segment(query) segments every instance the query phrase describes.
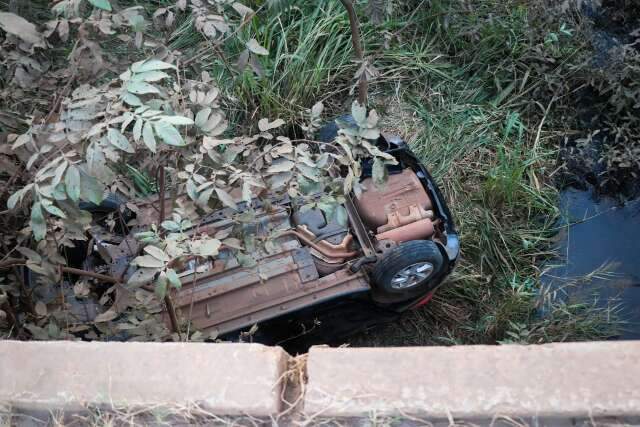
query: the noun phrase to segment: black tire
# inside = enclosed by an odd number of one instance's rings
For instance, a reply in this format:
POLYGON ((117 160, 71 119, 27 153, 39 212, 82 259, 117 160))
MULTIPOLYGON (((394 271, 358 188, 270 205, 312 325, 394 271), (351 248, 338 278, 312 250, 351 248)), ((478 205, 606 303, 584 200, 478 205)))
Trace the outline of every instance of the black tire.
POLYGON ((374 287, 374 298, 380 302, 391 303, 401 302, 427 293, 438 284, 444 269, 444 259, 442 253, 434 242, 429 240, 416 240, 402 243, 388 252, 373 268, 371 276, 374 287))

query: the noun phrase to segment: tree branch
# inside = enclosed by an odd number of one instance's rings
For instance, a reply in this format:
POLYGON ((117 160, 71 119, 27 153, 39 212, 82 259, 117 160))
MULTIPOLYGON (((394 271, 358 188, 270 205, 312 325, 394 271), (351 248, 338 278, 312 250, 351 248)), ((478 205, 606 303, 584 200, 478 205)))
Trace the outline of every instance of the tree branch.
MULTIPOLYGON (((94 278, 102 281, 116 284, 121 282, 114 277, 102 274, 70 267, 63 266, 59 267, 61 272, 94 278)), ((4 269, 22 265, 26 265, 27 261, 26 259, 10 258, 0 263, 0 269, 4 269)))
MULTIPOLYGON (((355 9, 351 0, 340 0, 347 11, 351 29, 352 42, 356 58, 362 63, 364 62, 364 55, 360 35, 359 23, 355 9)), ((359 78, 358 99, 359 104, 365 106, 367 99, 368 83, 363 73, 359 78)))

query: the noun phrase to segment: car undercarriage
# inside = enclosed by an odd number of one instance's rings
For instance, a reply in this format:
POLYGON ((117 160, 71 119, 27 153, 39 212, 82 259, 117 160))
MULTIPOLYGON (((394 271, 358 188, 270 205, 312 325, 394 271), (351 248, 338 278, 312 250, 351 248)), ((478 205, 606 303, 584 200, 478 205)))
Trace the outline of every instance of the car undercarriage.
MULTIPOLYGON (((255 215, 253 220, 242 225, 244 233, 266 240, 268 244, 256 247, 250 263, 235 256, 235 248, 222 246, 217 256, 204 262, 195 260, 185 263, 179 271, 180 287, 170 291, 172 307, 164 310, 163 317, 168 327, 188 323, 190 328, 215 336, 233 338, 254 325, 266 325, 286 318, 313 319, 313 307, 329 307, 353 299, 376 310, 398 313, 426 302, 453 267, 458 255, 458 240, 450 214, 436 185, 426 170, 401 140, 381 137, 380 144, 398 160, 398 165, 388 167, 388 177, 384 185, 376 185, 371 176, 371 165, 363 164, 362 191, 359 195, 350 194, 345 197, 346 224, 341 224, 311 203, 302 204, 287 196, 252 203, 255 215)), ((127 280, 136 271, 130 264, 141 248, 132 231, 118 242, 103 240, 97 232, 93 234, 94 247, 104 262, 109 274, 127 280)), ((218 235, 233 226, 233 211, 223 208, 200 218, 188 233, 195 235, 218 235)), ((135 202, 138 223, 152 223, 157 216, 159 201, 156 196, 135 202)), ((133 292, 123 287, 117 291, 115 307, 125 307, 133 292)), ((287 333, 280 331, 277 338, 266 336, 263 341, 274 344, 286 339, 287 333)), ((244 209, 240 201, 237 209, 244 209)))

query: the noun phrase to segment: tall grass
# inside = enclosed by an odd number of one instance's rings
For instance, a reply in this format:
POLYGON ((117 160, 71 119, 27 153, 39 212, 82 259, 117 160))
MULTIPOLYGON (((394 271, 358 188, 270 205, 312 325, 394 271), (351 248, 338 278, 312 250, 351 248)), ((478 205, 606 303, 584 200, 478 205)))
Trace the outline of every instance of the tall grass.
MULTIPOLYGON (((414 31, 412 40, 426 40, 431 56, 440 55, 438 64, 447 64, 445 76, 425 67, 422 75, 418 70, 415 85, 395 85, 393 97, 400 105, 395 116, 387 119, 387 123, 405 122, 404 131, 412 136, 411 147, 427 165, 446 194, 461 234, 462 254, 459 265, 432 304, 407 316, 397 325, 392 325, 356 339, 358 345, 396 345, 531 342, 540 342, 602 338, 615 334, 617 322, 614 310, 599 309, 595 304, 554 304, 543 318, 539 313, 540 265, 553 254, 551 248, 558 211, 556 207, 557 193, 549 177, 555 168, 560 133, 564 130, 549 110, 539 106, 544 87, 558 83, 529 65, 544 46, 544 35, 553 27, 531 28, 529 13, 536 8, 513 1, 501 2, 482 0, 463 3, 446 0, 436 0, 415 15, 408 28, 414 31)), ((569 78, 574 71, 568 67, 556 67, 553 78, 569 78)), ((412 62, 412 54, 405 54, 404 68, 413 70, 420 61, 412 62)), ((391 49, 411 50, 412 43, 400 43, 391 49)), ((572 54, 581 47, 564 46, 564 53, 572 54)), ((412 13, 416 1, 409 4, 405 13, 412 13)))

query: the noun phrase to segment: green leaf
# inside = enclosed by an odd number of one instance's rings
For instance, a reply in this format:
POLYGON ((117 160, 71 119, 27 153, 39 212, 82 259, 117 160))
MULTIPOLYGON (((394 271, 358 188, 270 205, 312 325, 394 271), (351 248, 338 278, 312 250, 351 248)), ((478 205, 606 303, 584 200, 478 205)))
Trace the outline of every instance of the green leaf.
POLYGON ((57 186, 53 188, 52 197, 56 200, 60 201, 67 200, 67 195, 65 190, 65 186, 64 184, 62 185, 57 185, 57 186))
POLYGON ((138 118, 135 123, 133 129, 133 136, 135 141, 138 142, 140 139, 144 122, 142 118, 138 118))
POLYGON ((494 107, 498 107, 511 93, 514 90, 516 82, 512 81, 506 88, 500 92, 497 96, 491 103, 494 107))
POLYGON ((374 128, 366 128, 360 130, 359 135, 363 138, 371 140, 376 140, 379 138, 380 134, 379 130, 374 128))
POLYGON ((163 116, 159 117, 159 120, 169 123, 173 125, 190 125, 195 124, 193 120, 187 117, 179 116, 175 115, 177 116, 163 116))
POLYGON ((180 224, 174 221, 168 220, 161 222, 161 226, 168 231, 176 232, 181 230, 180 224))
POLYGON ((29 260, 30 261, 34 263, 41 263, 42 259, 40 255, 38 253, 31 249, 26 247, 16 247, 16 250, 20 252, 22 255, 26 256, 29 260))
POLYGON ((68 165, 68 161, 64 160, 62 162, 55 170, 54 176, 51 182, 51 186, 54 187, 58 185, 62 179, 64 173, 68 165))
POLYGON ((150 71, 134 74, 130 80, 137 81, 154 82, 171 77, 167 73, 160 71, 152 70, 154 71, 150 71))
POLYGON ((18 202, 19 201, 21 200, 24 193, 23 189, 17 191, 10 196, 7 201, 7 208, 10 210, 14 209, 18 202))
POLYGON ((197 203, 201 206, 206 206, 214 190, 214 187, 210 187, 198 195, 196 203, 197 203))
POLYGON ((246 43, 246 47, 252 52, 258 55, 268 55, 268 50, 260 45, 254 38, 252 38, 246 43))
POLYGON ((167 277, 170 283, 174 288, 179 289, 183 286, 175 270, 171 269, 167 269, 166 274, 167 277))
POLYGON ((347 226, 348 219, 348 215, 346 210, 344 206, 340 205, 338 205, 334 213, 335 219, 337 223, 343 227, 347 226))
POLYGON ((198 194, 197 187, 194 181, 191 178, 187 180, 186 187, 187 193, 192 200, 196 201, 198 198, 198 194))
POLYGON ((37 202, 33 204, 31 212, 30 224, 34 237, 36 241, 41 241, 46 235, 46 224, 40 203, 37 202))
POLYGON ((89 3, 95 7, 108 11, 112 11, 111 3, 107 0, 87 0, 89 3))
POLYGON ((66 173, 65 178, 65 183, 66 191, 72 201, 77 202, 80 197, 80 173, 77 167, 73 165, 70 165, 66 173))
POLYGON ((155 292, 157 296, 162 300, 165 296, 167 291, 167 287, 168 281, 166 274, 162 271, 156 281, 155 292))
POLYGON ((126 152, 131 153, 135 153, 134 149, 131 145, 126 137, 117 129, 113 128, 109 128, 107 134, 107 138, 110 143, 116 147, 126 152))
POLYGON ((221 242, 217 239, 213 239, 208 241, 201 246, 200 251, 201 255, 210 256, 214 256, 218 255, 220 246, 221 246, 221 242))
POLYGON ((366 107, 362 106, 356 101, 354 101, 352 105, 352 110, 351 108, 352 116, 358 125, 361 126, 366 122, 366 107))
POLYGON ((319 182, 320 180, 320 171, 316 168, 311 167, 303 163, 300 163, 296 165, 297 169, 307 178, 315 182, 319 182))
POLYGON ((295 162, 284 158, 280 158, 275 160, 272 164, 267 170, 266 173, 278 173, 291 171, 295 165, 295 162))
POLYGON ((204 128, 211 113, 212 109, 208 107, 205 107, 196 114, 195 121, 196 126, 200 128, 204 128))
POLYGON ((156 274, 159 270, 156 268, 139 268, 132 274, 127 282, 127 288, 133 288, 138 287, 146 284, 152 281, 156 274))
POLYGON ((143 140, 146 146, 154 153, 156 153, 156 142, 151 122, 147 121, 144 125, 142 132, 143 140))
POLYGON ((138 62, 132 65, 131 70, 135 73, 142 73, 151 71, 162 70, 166 69, 175 68, 175 66, 171 64, 155 59, 150 59, 142 62, 138 62))
POLYGON ((169 123, 163 121, 159 121, 154 123, 154 128, 157 134, 166 144, 176 146, 185 146, 186 144, 178 131, 174 126, 169 123))
POLYGON ((17 191, 13 194, 11 195, 7 201, 7 208, 11 210, 12 209, 14 209, 17 204, 17 203, 22 201, 22 199, 26 193, 33 185, 34 184, 29 184, 29 185, 17 191))
POLYGON ((52 204, 48 203, 46 204, 42 203, 42 205, 45 209, 47 211, 53 215, 57 216, 61 218, 67 218, 66 214, 60 209, 56 206, 52 204))
POLYGON ((121 99, 127 104, 133 106, 143 106, 142 102, 139 97, 136 96, 129 92, 127 92, 122 95, 121 94, 121 99))
POLYGON ((122 117, 123 119, 120 129, 120 130, 123 134, 127 128, 130 124, 135 118, 134 114, 130 112, 125 112, 122 117))
POLYGON ((373 164, 372 171, 372 176, 374 183, 377 187, 383 186, 385 184, 388 175, 386 166, 383 159, 376 157, 373 164))
POLYGON ((160 93, 159 89, 152 85, 148 83, 140 81, 133 81, 127 84, 126 89, 129 92, 137 95, 148 94, 152 93, 156 94, 160 93))
POLYGON ((220 240, 214 239, 209 239, 204 241, 198 242, 200 243, 197 247, 192 247, 192 250, 202 256, 214 256, 218 255, 221 244, 220 240))
POLYGON ((164 265, 164 261, 160 260, 155 257, 151 255, 143 255, 135 258, 131 263, 140 267, 149 268, 162 268, 164 265))
POLYGON ((155 258, 161 261, 168 261, 169 259, 168 255, 161 249, 155 246, 151 245, 144 247, 144 251, 155 258))
POLYGON ((235 202, 229 193, 228 194, 225 190, 218 188, 215 189, 216 193, 220 201, 225 205, 235 210, 239 209, 238 208, 237 204, 235 202))
POLYGON ((317 202, 317 207, 324 212, 326 218, 330 218, 334 217, 335 213, 335 210, 338 205, 334 203, 323 202, 319 202, 318 204, 317 202))
POLYGON ((97 179, 84 173, 80 182, 81 190, 81 199, 89 201, 96 205, 100 205, 104 199, 104 189, 97 179))

